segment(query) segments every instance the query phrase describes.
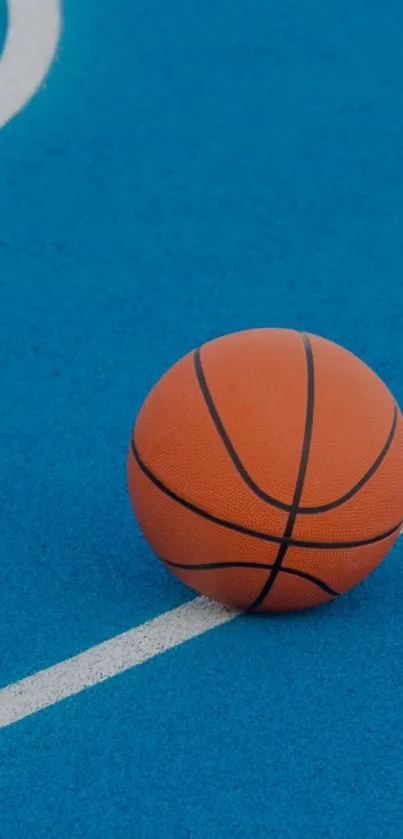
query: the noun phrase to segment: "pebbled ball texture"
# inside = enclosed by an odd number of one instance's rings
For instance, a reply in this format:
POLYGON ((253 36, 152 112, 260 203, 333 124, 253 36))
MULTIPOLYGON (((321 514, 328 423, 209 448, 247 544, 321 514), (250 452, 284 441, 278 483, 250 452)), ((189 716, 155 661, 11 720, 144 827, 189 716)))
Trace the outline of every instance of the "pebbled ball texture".
POLYGON ((325 339, 284 329, 257 329, 219 337, 181 359, 160 380, 147 397, 137 419, 128 455, 128 484, 133 507, 141 529, 153 550, 184 583, 201 593, 243 610, 282 611, 301 609, 332 600, 364 579, 382 560, 399 535, 403 518, 403 417, 391 393, 375 373, 350 352, 325 339))

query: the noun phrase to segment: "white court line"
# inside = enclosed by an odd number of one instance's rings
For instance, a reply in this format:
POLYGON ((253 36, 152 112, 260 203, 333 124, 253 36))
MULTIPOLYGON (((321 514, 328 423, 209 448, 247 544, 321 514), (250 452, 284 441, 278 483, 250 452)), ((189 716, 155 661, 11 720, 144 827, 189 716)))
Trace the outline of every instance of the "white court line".
POLYGON ((0 56, 0 128, 21 111, 39 88, 47 74, 53 61, 60 37, 62 16, 61 9, 61 0, 7 0, 8 22, 7 34, 3 50, 0 56))
POLYGON ((192 601, 165 613, 135 628, 87 650, 73 657, 8 686, 0 691, 0 728, 7 726, 145 662, 152 658, 235 618, 238 613, 203 597, 198 597, 192 601))
POLYGON ((235 618, 240 613, 203 597, 198 597, 193 600, 73 657, 0 689, 0 728, 5 727, 143 663, 150 659, 235 618))

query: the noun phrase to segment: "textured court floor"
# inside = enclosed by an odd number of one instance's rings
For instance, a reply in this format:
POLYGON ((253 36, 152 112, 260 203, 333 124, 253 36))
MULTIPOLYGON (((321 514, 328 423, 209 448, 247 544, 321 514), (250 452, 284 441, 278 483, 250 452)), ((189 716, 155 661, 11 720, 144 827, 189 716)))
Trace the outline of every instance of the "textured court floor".
MULTIPOLYGON (((363 357, 384 379, 403 405, 402 319, 403 139, 403 6, 396 0, 347 2, 238 0, 100 1, 96 4, 67 0, 62 9, 63 29, 51 70, 40 90, 0 131, 0 689, 64 661, 187 603, 195 597, 159 565, 136 530, 127 496, 124 463, 133 420, 150 386, 179 355, 221 333, 261 325, 288 326, 328 336, 363 357)), ((402 651, 402 541, 379 570, 361 586, 327 609, 273 619, 239 617, 80 693, 0 730, 0 838, 162 839, 400 839, 403 824, 402 651)), ((56 8, 42 1, 34 38, 13 40, 13 67, 28 80, 51 42, 48 23, 56 8)), ((0 45, 12 20, 23 20, 29 0, 0 1, 0 45)), ((0 60, 0 91, 11 83, 0 60)))

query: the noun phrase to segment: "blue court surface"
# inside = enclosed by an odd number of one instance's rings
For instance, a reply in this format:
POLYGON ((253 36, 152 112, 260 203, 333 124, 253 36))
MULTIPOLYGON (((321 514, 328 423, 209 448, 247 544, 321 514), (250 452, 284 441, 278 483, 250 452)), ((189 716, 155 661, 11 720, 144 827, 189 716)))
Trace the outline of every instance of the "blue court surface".
MULTIPOLYGON (((403 406, 403 6, 399 0, 282 0, 171 0, 100 0, 96 3, 65 0, 60 39, 47 77, 0 129, 0 686, 1 690, 192 601, 197 596, 164 569, 140 535, 131 510, 126 485, 126 454, 134 419, 150 387, 177 358, 215 336, 255 326, 286 326, 323 335, 351 349, 376 370, 403 406)), ((403 547, 401 539, 381 567, 362 584, 330 606, 280 617, 239 616, 111 678, 0 728, 0 839, 78 837, 106 839, 400 839, 403 829, 403 547)), ((28 55, 41 52, 57 2, 40 0, 36 38, 18 52, 18 28, 25 2, 0 3, 0 45, 6 32, 16 47, 13 67, 30 78, 28 55)), ((5 46, 0 76, 4 90, 5 46)))

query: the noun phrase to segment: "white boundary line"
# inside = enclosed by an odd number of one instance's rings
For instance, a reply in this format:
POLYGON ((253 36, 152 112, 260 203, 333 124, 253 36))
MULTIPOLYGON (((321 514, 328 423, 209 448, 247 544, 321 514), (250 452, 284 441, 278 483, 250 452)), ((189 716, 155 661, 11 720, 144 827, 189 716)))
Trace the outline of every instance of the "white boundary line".
POLYGON ((61 0, 7 0, 8 24, 6 39, 0 58, 0 128, 21 111, 37 91, 47 74, 53 61, 60 37, 62 16, 61 0))
POLYGON ((241 613, 203 597, 197 598, 75 656, 0 689, 0 729, 16 722, 141 664, 237 617, 241 613))
POLYGON ((154 657, 233 619, 238 613, 203 597, 199 597, 141 625, 55 665, 23 679, 0 690, 0 728, 5 727, 143 663, 154 657))

